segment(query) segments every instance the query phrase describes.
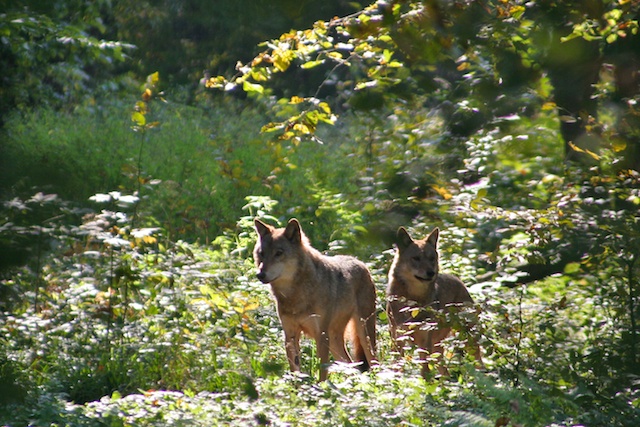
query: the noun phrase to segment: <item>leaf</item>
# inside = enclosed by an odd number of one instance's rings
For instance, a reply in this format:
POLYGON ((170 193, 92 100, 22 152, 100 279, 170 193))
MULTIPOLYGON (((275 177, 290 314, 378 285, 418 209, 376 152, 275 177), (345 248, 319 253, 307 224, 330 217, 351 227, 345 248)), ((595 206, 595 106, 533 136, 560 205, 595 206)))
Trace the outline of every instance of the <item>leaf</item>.
POLYGON ((375 87, 379 84, 378 80, 372 80, 370 81, 364 82, 360 82, 356 85, 355 90, 362 90, 362 89, 375 87))
POLYGON ((290 56, 286 54, 291 52, 287 51, 275 50, 273 57, 273 63, 275 67, 278 71, 283 72, 288 69, 291 62, 290 56))
POLYGON ((284 128, 285 127, 284 123, 280 122, 270 122, 263 126, 262 125, 261 132, 264 133, 273 132, 284 128))
POLYGON ((433 190, 437 192, 442 198, 446 200, 450 200, 453 197, 451 193, 445 188, 434 185, 433 187, 432 185, 433 190))
POLYGON ((573 143, 572 142, 568 142, 568 144, 573 150, 577 152, 586 154, 596 160, 600 160, 600 156, 597 154, 587 149, 583 149, 577 146, 573 143))
POLYGON ((138 126, 143 126, 146 124, 146 120, 145 116, 141 113, 137 111, 134 111, 131 116, 131 120, 135 122, 138 126))
POLYGON ((621 139, 617 138, 613 139, 612 143, 611 143, 613 151, 617 153, 623 151, 627 148, 627 142, 621 139))
POLYGON ((331 114, 331 109, 328 103, 324 102, 320 102, 318 105, 318 108, 322 110, 323 112, 327 114, 331 114))
POLYGON ((247 81, 243 81, 243 90, 248 93, 252 92, 256 92, 260 94, 264 94, 264 88, 262 85, 258 84, 251 83, 247 81))
POLYGON ((565 266, 564 271, 565 274, 571 274, 579 272, 581 267, 580 263, 574 262, 572 263, 570 263, 565 266))
POLYGON ((301 123, 296 123, 293 127, 293 129, 304 134, 308 134, 312 133, 312 131, 310 127, 305 124, 301 123))
POLYGON ((300 67, 303 69, 310 69, 320 65, 324 63, 326 61, 322 60, 316 60, 314 61, 309 61, 302 64, 301 65, 300 67))
POLYGON ((156 86, 159 81, 159 72, 154 72, 147 77, 147 83, 153 87, 154 86, 156 86))

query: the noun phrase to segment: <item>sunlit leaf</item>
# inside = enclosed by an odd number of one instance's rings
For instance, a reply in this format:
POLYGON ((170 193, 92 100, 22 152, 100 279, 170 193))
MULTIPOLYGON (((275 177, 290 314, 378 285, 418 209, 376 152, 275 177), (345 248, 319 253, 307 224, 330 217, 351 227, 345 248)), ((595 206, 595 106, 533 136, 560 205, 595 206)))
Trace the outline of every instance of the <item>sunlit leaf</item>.
POLYGON ((310 127, 305 124, 301 123, 296 123, 293 127, 293 129, 304 134, 310 134, 312 131, 310 127))
POLYGON ((284 52, 280 50, 275 50, 273 56, 273 63, 275 67, 278 71, 283 72, 288 69, 291 62, 291 55, 286 53, 291 51, 284 52))
POLYGON ((565 274, 573 274, 579 272, 581 268, 581 264, 576 262, 572 263, 570 263, 565 266, 564 271, 565 274))
POLYGON ((159 72, 154 72, 147 77, 147 83, 152 86, 156 86, 159 81, 159 72))
POLYGON ((277 130, 284 129, 285 125, 284 123, 274 122, 272 122, 265 125, 261 127, 261 132, 265 133, 269 132, 273 132, 277 130))
POLYGON ((627 143, 625 140, 618 138, 616 138, 611 141, 611 146, 614 152, 621 152, 627 149, 627 143))
POLYGON ((243 90, 246 92, 255 92, 261 94, 265 93, 264 92, 264 88, 262 85, 258 84, 251 83, 245 80, 243 83, 243 90))
POLYGON ((146 120, 145 116, 141 113, 137 111, 134 111, 131 116, 131 120, 135 122, 138 126, 143 126, 146 124, 146 120))
POLYGON ((326 61, 322 60, 317 60, 313 61, 308 61, 304 63, 300 66, 303 69, 310 69, 320 65, 324 63, 326 61))
POLYGON ((589 155, 591 157, 596 160, 600 160, 600 156, 597 154, 587 149, 583 149, 577 146, 573 143, 572 142, 568 142, 568 144, 574 151, 589 155))

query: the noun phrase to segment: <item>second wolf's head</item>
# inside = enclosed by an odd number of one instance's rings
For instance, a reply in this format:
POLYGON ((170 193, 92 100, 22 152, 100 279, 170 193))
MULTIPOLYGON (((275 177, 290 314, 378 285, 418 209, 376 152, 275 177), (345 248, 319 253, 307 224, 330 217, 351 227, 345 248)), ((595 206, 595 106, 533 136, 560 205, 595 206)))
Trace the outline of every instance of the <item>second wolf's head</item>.
POLYGON ((257 276, 260 281, 264 283, 271 283, 278 280, 291 280, 296 273, 298 261, 298 256, 301 252, 302 247, 308 244, 308 240, 302 231, 299 222, 295 219, 291 219, 285 228, 276 228, 263 222, 255 218, 255 227, 259 237, 254 249, 254 259, 258 269, 257 276))
POLYGON ((399 227, 397 234, 397 250, 391 272, 401 277, 405 280, 412 281, 416 279, 422 283, 429 285, 435 282, 438 276, 439 270, 439 258, 437 250, 437 243, 439 235, 439 229, 435 228, 428 236, 421 240, 413 240, 405 228, 399 227))

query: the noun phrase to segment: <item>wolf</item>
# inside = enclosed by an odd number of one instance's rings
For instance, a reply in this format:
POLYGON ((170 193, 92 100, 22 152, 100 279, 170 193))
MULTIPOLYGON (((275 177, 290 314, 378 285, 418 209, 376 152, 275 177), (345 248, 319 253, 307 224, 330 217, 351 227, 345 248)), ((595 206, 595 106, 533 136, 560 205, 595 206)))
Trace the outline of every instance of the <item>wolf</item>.
MULTIPOLYGON (((429 370, 426 361, 428 355, 432 353, 440 353, 438 368, 441 375, 447 375, 446 367, 442 363, 443 350, 441 341, 451 333, 451 325, 438 320, 437 312, 456 307, 473 305, 473 300, 463 282, 455 276, 439 273, 439 256, 437 248, 439 229, 436 228, 422 240, 413 240, 405 228, 400 227, 397 232, 396 245, 397 249, 389 273, 389 280, 387 290, 387 313, 394 348, 402 357, 407 340, 418 347, 422 366, 422 375, 426 376, 429 370)), ((476 342, 471 343, 477 361, 482 365, 480 349, 476 342)))
POLYGON ((345 339, 353 340, 353 348, 360 370, 364 371, 376 363, 376 291, 370 272, 364 263, 351 256, 325 256, 311 246, 298 221, 293 217, 284 228, 276 228, 258 219, 254 221, 258 238, 253 253, 258 272, 257 277, 261 282, 270 284, 276 302, 278 315, 284 331, 286 353, 291 371, 300 371, 300 349, 299 342, 302 332, 315 340, 320 361, 320 381, 326 380, 330 352, 338 362, 353 362, 345 346, 345 339))

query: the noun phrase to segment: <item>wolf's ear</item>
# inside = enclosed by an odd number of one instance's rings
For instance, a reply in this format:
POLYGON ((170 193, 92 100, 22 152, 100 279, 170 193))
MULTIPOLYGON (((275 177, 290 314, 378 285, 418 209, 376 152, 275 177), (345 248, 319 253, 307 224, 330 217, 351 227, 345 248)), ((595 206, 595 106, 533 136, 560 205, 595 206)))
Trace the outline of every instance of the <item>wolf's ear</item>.
POLYGON ((427 240, 427 242, 431 244, 434 248, 437 247, 437 244, 439 236, 439 228, 436 227, 428 236, 426 240, 427 240))
POLYGON ((272 233, 273 228, 267 224, 256 218, 254 221, 255 227, 256 230, 260 237, 263 237, 272 233))
POLYGON ((407 231, 404 227, 400 227, 397 231, 397 238, 396 243, 399 249, 403 249, 409 246, 414 242, 413 240, 407 231))
POLYGON ((300 224, 297 219, 293 218, 289 220, 284 233, 286 238, 293 242, 301 242, 302 238, 302 232, 300 224))

